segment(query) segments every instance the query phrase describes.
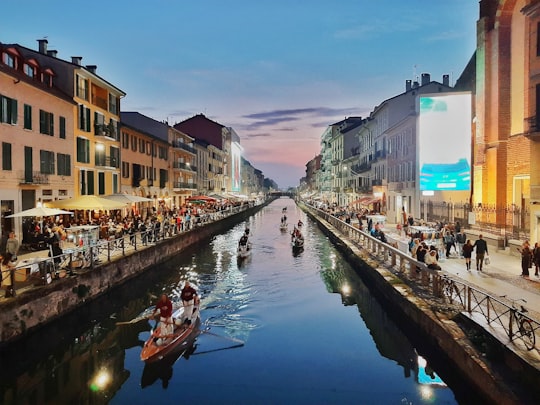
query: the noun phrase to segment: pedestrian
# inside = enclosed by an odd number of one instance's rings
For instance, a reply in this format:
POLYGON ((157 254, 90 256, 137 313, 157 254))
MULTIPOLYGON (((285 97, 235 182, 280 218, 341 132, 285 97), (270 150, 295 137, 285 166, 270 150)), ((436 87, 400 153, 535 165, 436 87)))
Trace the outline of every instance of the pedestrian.
POLYGON ((452 231, 446 231, 444 238, 444 240, 446 251, 446 256, 447 260, 450 256, 450 253, 452 246, 456 246, 454 244, 454 237, 451 232, 452 231))
POLYGON ((473 249, 473 245, 472 245, 470 240, 467 240, 465 244, 463 245, 462 250, 463 257, 465 258, 466 268, 469 272, 470 271, 471 263, 471 258, 473 249))
POLYGON ((521 276, 524 277, 528 277, 529 275, 529 270, 532 266, 532 258, 533 256, 532 251, 530 248, 529 242, 527 239, 518 250, 521 254, 521 265, 522 271, 521 276))
POLYGON ((476 249, 476 265, 477 271, 482 271, 485 256, 488 255, 488 247, 486 242, 483 238, 483 234, 480 234, 478 240, 476 240, 473 246, 473 249, 476 249))
POLYGON ((466 236, 465 232, 461 231, 456 235, 457 248, 459 257, 462 258, 464 257, 463 250, 464 245, 467 239, 466 240, 466 236))
POLYGON ((7 298, 15 296, 15 291, 13 287, 13 273, 17 263, 13 258, 11 253, 6 253, 0 256, 0 276, 1 284, 5 289, 5 297, 7 298))
POLYGON ((437 255, 437 251, 432 249, 430 249, 428 254, 426 254, 425 259, 425 263, 427 267, 433 270, 441 270, 441 268, 439 264, 438 265, 437 255))
POLYGON ((19 248, 19 242, 16 238, 15 232, 11 231, 9 233, 8 239, 6 243, 6 252, 4 253, 10 253, 12 257, 17 258, 17 256, 19 248))
POLYGON ((538 242, 536 242, 534 247, 533 250, 533 262, 535 266, 535 276, 539 277, 540 257, 540 247, 538 242))

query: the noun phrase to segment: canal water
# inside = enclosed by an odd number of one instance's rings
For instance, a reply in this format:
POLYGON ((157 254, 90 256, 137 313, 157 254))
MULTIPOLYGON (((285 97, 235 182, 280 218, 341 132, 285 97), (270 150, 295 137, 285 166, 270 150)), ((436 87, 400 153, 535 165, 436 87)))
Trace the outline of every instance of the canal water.
POLYGON ((195 248, 181 253, 165 265, 150 271, 93 303, 41 330, 24 340, 0 352, 0 403, 59 404, 70 403, 153 404, 157 403, 246 404, 438 404, 475 403, 476 399, 437 355, 427 352, 418 339, 404 334, 373 296, 355 272, 323 234, 289 198, 281 198, 271 203, 245 222, 195 248), (145 365, 139 358, 143 343, 149 336, 155 321, 144 321, 126 325, 115 323, 133 319, 151 308, 160 294, 165 292, 178 302, 180 285, 189 279, 202 296, 201 305, 202 333, 186 351, 177 352, 157 364, 145 365), (250 230, 251 256, 239 262, 236 253, 237 242, 247 226, 250 230), (299 220, 303 221, 304 249, 296 252, 291 246, 290 231, 299 220), (290 227, 287 232, 280 231, 279 224, 284 207, 290 227))

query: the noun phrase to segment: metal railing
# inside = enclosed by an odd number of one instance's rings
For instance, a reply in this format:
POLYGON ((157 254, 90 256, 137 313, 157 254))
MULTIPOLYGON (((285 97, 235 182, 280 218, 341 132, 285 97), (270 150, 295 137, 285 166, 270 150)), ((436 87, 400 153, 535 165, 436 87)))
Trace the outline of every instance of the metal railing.
POLYGON ((2 269, 1 278, 4 284, 12 284, 14 295, 19 290, 37 285, 49 284, 57 279, 69 276, 76 276, 76 272, 80 270, 87 271, 125 256, 130 253, 145 249, 167 239, 181 237, 184 233, 193 229, 238 213, 252 207, 253 203, 249 203, 197 216, 191 216, 190 221, 182 221, 180 227, 175 223, 165 221, 160 226, 130 234, 124 233, 116 237, 111 236, 108 240, 102 239, 96 243, 88 246, 65 248, 62 254, 50 257, 36 258, 32 260, 23 261, 15 267, 8 270, 2 269), (6 283, 9 276, 11 282, 6 283))
POLYGON ((540 328, 540 321, 530 316, 524 308, 518 309, 511 300, 506 300, 502 297, 496 297, 464 282, 453 278, 443 270, 432 270, 423 263, 418 261, 408 254, 390 245, 347 223, 327 212, 306 204, 314 215, 326 221, 357 246, 368 252, 371 258, 395 271, 397 275, 415 283, 434 298, 441 299, 468 314, 472 321, 496 334, 499 329, 509 337, 509 342, 519 342, 528 350, 534 348, 535 334, 540 328))

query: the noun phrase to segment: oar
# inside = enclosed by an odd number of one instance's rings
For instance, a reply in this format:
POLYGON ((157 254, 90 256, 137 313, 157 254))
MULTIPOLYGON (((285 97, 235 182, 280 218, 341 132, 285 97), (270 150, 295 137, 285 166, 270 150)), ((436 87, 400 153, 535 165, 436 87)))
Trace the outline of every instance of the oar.
POLYGON ((239 344, 239 345, 243 345, 246 343, 243 341, 238 339, 232 338, 225 336, 220 335, 210 332, 209 333, 209 328, 208 328, 200 332, 202 333, 200 334, 205 333, 214 336, 222 338, 239 344))
POLYGON ((151 316, 146 316, 142 317, 138 317, 131 320, 130 321, 116 322, 116 325, 125 325, 134 324, 144 320, 148 320, 151 319, 151 316))

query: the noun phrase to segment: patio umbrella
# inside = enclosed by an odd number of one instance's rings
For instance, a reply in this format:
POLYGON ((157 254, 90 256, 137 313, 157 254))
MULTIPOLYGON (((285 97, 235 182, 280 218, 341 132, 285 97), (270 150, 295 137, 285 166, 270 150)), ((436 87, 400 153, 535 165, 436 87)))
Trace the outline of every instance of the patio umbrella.
POLYGON ((110 210, 126 208, 126 203, 111 200, 93 195, 83 195, 83 196, 62 200, 47 202, 47 205, 52 207, 77 210, 110 210))
POLYGON ((55 208, 41 207, 38 207, 29 209, 7 216, 7 218, 26 217, 43 217, 61 215, 66 214, 73 215, 72 212, 59 209, 55 208))
POLYGON ((121 193, 115 193, 117 194, 112 194, 104 196, 103 198, 114 201, 126 203, 148 202, 154 201, 150 198, 142 197, 140 196, 132 195, 121 193))

